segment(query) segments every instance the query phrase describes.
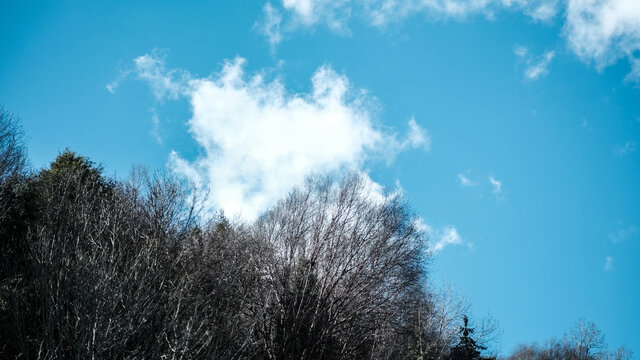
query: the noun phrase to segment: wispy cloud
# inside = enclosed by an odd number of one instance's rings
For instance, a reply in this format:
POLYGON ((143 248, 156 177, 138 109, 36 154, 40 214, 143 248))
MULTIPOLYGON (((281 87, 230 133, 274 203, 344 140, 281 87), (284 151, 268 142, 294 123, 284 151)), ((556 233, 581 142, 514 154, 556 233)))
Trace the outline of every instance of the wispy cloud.
POLYGON ((115 80, 105 85, 105 86, 108 91, 112 93, 115 93, 115 89, 117 88, 119 82, 116 80, 115 80))
POLYGON ((189 92, 188 83, 190 79, 190 75, 181 69, 167 70, 165 64, 166 50, 154 49, 152 53, 141 56, 134 59, 134 68, 120 71, 114 80, 105 86, 109 92, 114 93, 123 81, 131 77, 147 82, 156 100, 161 101, 165 99, 175 99, 189 92))
MULTIPOLYGON (((375 27, 383 28, 410 18, 419 16, 432 21, 455 20, 463 20, 473 16, 482 16, 488 19, 495 19, 499 13, 519 11, 537 22, 550 22, 560 13, 562 14, 563 32, 570 49, 586 63, 595 63, 599 70, 623 58, 628 59, 632 69, 625 79, 631 81, 640 81, 640 58, 638 54, 640 47, 640 1, 633 0, 431 0, 282 0, 265 9, 264 24, 257 28, 274 28, 273 13, 277 6, 282 9, 281 16, 278 20, 278 31, 262 31, 271 44, 277 44, 280 40, 281 31, 294 31, 300 28, 310 28, 323 24, 338 33, 349 34, 349 19, 358 18, 375 27)), ((553 52, 547 52, 527 74, 536 78, 543 74, 553 56, 553 52)))
POLYGON ((111 93, 115 93, 116 90, 120 83, 130 75, 130 70, 126 70, 128 71, 123 71, 119 72, 115 79, 106 85, 105 86, 107 90, 111 93))
POLYGON ((612 271, 614 267, 614 260, 611 256, 607 256, 605 259, 604 270, 607 271, 612 271))
POLYGON ((637 234, 638 230, 635 225, 626 226, 622 226, 622 224, 618 222, 617 229, 609 233, 608 238, 614 243, 621 243, 632 238, 637 234))
POLYGON ((526 80, 530 80, 531 81, 536 80, 545 75, 550 71, 548 69, 555 55, 555 51, 546 51, 540 56, 532 56, 528 48, 524 46, 517 45, 514 49, 514 54, 518 57, 519 61, 523 63, 525 67, 523 74, 526 80))
POLYGON ((348 0, 281 0, 281 7, 290 15, 288 20, 287 29, 292 31, 302 27, 312 27, 319 24, 325 25, 332 30, 338 33, 345 34, 349 33, 347 24, 351 15, 352 1, 348 0))
POLYGON ((618 146, 614 148, 614 153, 620 156, 622 156, 632 152, 635 152, 637 150, 637 146, 636 142, 632 141, 628 141, 623 145, 618 146))
POLYGON ((462 244, 463 241, 456 228, 452 226, 447 226, 435 234, 436 236, 436 240, 431 249, 435 252, 439 252, 447 246, 452 245, 457 245, 462 244))
MULTIPOLYGON (((294 31, 300 28, 308 28, 323 25, 338 33, 349 34, 349 21, 354 17, 360 18, 371 26, 383 28, 392 23, 400 22, 411 17, 420 16, 435 20, 455 19, 461 20, 478 14, 492 20, 499 11, 521 11, 536 21, 548 21, 556 15, 558 0, 406 0, 402 1, 394 0, 282 0, 278 3, 284 15, 279 21, 286 23, 281 29, 288 31, 294 31)), ((265 29, 273 18, 269 14, 273 15, 276 8, 268 3, 269 7, 264 8, 264 16, 257 28, 265 29)), ((262 31, 269 42, 273 44, 271 32, 262 31)))
POLYGON ((490 176, 488 179, 493 188, 492 193, 497 196, 501 195, 502 193, 502 182, 495 179, 494 177, 490 176))
POLYGON ((527 79, 531 80, 535 80, 548 73, 548 68, 555 54, 555 51, 546 51, 540 58, 528 65, 527 69, 526 69, 524 74, 527 79))
POLYGON ((416 123, 415 119, 411 118, 408 123, 409 131, 406 138, 402 145, 403 148, 421 148, 426 151, 430 151, 431 147, 431 139, 427 131, 416 123))
POLYGON ((162 137, 160 133, 160 122, 159 117, 155 109, 152 109, 152 127, 151 134, 160 145, 163 145, 163 141, 162 137))
POLYGON ((311 77, 312 90, 305 94, 291 93, 280 80, 266 81, 262 75, 247 76, 244 70, 245 59, 239 58, 226 61, 221 71, 210 77, 198 78, 181 69, 167 70, 162 55, 156 52, 135 58, 133 76, 148 83, 152 92, 159 101, 184 97, 191 102, 192 116, 188 123, 189 131, 202 149, 202 156, 192 161, 187 161, 176 152, 171 153, 169 164, 172 169, 210 191, 210 207, 222 209, 229 215, 253 219, 313 173, 329 173, 359 167, 365 159, 375 157, 390 158, 408 147, 430 148, 428 134, 412 118, 409 122, 409 132, 406 138, 400 139, 374 125, 373 116, 375 100, 364 91, 355 89, 345 75, 338 74, 328 65, 319 67, 311 77))
POLYGON ((523 59, 528 57, 529 55, 529 51, 527 47, 525 46, 520 45, 516 45, 514 48, 514 54, 519 58, 523 59))
POLYGON ((640 58, 632 58, 629 60, 631 67, 631 71, 626 75, 625 80, 628 81, 633 81, 637 82, 640 81, 640 58))
POLYGON ((429 239, 429 250, 433 253, 437 253, 450 246, 460 245, 464 243, 462 238, 455 227, 451 225, 448 225, 438 229, 435 229, 429 225, 425 224, 422 219, 418 219, 416 224, 417 228, 425 233, 429 239))
POLYGON ((458 178, 459 180, 461 185, 467 187, 476 186, 477 184, 477 182, 475 182, 465 176, 461 173, 458 174, 458 178))
POLYGON ((282 20, 282 16, 280 12, 269 3, 264 5, 263 10, 264 16, 262 20, 255 23, 254 26, 256 28, 266 37, 271 47, 272 52, 274 52, 276 47, 282 40, 281 24, 282 20))
POLYGON ((534 6, 529 8, 525 10, 526 14, 536 21, 547 22, 554 18, 558 11, 557 7, 557 1, 543 1, 534 6))
POLYGON ((475 15, 480 15, 490 18, 494 18, 496 13, 503 10, 520 10, 537 20, 548 20, 555 16, 557 0, 427 0, 406 0, 402 1, 392 0, 283 0, 281 5, 310 24, 315 24, 326 18, 336 21, 346 22, 351 16, 335 16, 340 12, 348 14, 356 13, 366 19, 374 26, 383 26, 389 23, 401 21, 409 17, 425 14, 432 18, 455 18, 460 19, 475 15))

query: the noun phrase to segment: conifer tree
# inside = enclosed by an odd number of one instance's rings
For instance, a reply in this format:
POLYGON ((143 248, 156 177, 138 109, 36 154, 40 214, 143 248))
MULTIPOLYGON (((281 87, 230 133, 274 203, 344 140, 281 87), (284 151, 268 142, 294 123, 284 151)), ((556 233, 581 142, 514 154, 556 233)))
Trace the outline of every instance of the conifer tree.
POLYGON ((466 315, 462 317, 464 325, 460 328, 459 332, 461 335, 458 344, 452 348, 449 358, 451 360, 491 360, 496 358, 488 357, 484 357, 481 355, 481 351, 486 350, 486 347, 479 344, 472 336, 475 330, 475 329, 469 327, 469 320, 466 315))

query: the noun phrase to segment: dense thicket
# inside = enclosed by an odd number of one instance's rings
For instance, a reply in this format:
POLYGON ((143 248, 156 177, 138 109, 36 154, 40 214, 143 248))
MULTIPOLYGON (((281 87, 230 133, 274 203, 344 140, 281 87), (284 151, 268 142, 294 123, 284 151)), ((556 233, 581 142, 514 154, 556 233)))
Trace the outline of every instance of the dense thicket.
POLYGON ((63 152, 48 167, 32 174, 26 171, 24 149, 16 120, 2 111, 2 138, 0 154, 4 160, 0 176, 2 216, 0 224, 2 262, 0 268, 0 352, 3 358, 49 359, 80 359, 215 358, 316 359, 405 358, 413 353, 417 337, 436 341, 436 337, 428 319, 420 323, 419 314, 433 314, 425 285, 425 246, 423 234, 414 226, 415 221, 399 197, 373 198, 367 182, 355 174, 338 181, 319 179, 311 180, 252 224, 231 223, 221 215, 208 220, 200 217, 193 189, 168 175, 137 169, 127 181, 116 181, 103 176, 101 168, 89 160, 70 151, 63 152))
POLYGON ((475 335, 466 320, 459 326, 467 308, 448 294, 429 290, 425 271, 429 255, 425 239, 409 209, 399 196, 374 196, 369 182, 354 173, 338 181, 316 177, 297 189, 253 223, 231 222, 220 214, 208 219, 200 213, 201 198, 195 189, 166 173, 135 169, 125 182, 104 177, 100 166, 68 150, 60 154, 48 167, 33 173, 27 169, 26 153, 18 120, 0 110, 0 358, 39 359, 409 359, 458 360, 479 359, 484 332, 475 335))

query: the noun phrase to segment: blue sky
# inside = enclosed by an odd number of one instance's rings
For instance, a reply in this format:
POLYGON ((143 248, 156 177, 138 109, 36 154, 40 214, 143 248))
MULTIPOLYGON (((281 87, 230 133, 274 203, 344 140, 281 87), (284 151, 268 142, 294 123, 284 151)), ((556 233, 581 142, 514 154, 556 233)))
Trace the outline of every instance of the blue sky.
POLYGON ((636 325, 640 317, 640 154, 640 3, 634 0, 440 0, 395 2, 390 0, 258 0, 163 3, 148 1, 90 3, 77 1, 0 3, 0 104, 22 118, 33 166, 39 169, 68 147, 104 165, 106 172, 124 178, 134 164, 165 167, 212 188, 213 198, 208 205, 239 217, 253 218, 313 171, 337 173, 356 168, 367 174, 375 183, 403 193, 429 232, 436 258, 430 266, 434 283, 450 282, 471 301, 476 318, 489 313, 499 321, 503 334, 495 348, 506 354, 519 342, 542 341, 565 333, 581 316, 595 322, 604 331, 611 349, 625 343, 640 354, 636 325))

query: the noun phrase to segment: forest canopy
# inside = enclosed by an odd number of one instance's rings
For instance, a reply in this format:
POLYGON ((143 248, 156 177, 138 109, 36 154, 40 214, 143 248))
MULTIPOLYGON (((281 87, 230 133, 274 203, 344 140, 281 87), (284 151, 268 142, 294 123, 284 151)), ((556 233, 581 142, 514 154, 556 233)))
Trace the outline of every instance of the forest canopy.
MULTIPOLYGON (((48 167, 34 171, 28 168, 27 153, 18 119, 2 109, 0 117, 0 354, 1 358, 38 359, 437 359, 458 360, 495 358, 485 339, 497 333, 486 327, 474 328, 467 315, 468 308, 433 290, 428 275, 430 253, 427 238, 405 200, 398 194, 373 198, 371 185, 356 172, 338 179, 319 176, 310 178, 252 223, 228 220, 221 212, 212 217, 201 211, 202 193, 170 173, 137 168, 125 181, 104 176, 103 169, 91 160, 68 149, 58 155, 48 167)), ((544 346, 523 345, 505 359, 630 359, 631 351, 623 347, 609 354, 601 332, 591 323, 580 321, 575 331, 544 346)))

